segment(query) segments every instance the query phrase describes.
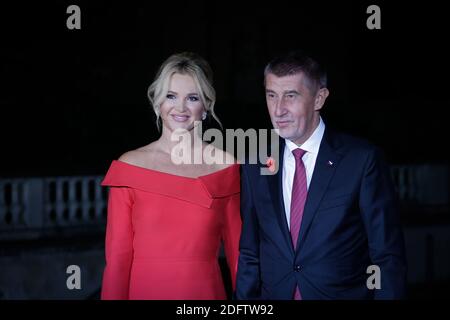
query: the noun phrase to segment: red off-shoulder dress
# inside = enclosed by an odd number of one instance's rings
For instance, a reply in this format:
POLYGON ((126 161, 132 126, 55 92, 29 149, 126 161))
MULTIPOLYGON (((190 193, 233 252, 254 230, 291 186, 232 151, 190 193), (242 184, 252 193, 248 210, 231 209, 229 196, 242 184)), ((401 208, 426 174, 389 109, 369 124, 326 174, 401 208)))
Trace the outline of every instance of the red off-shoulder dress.
POLYGON ((239 165, 235 164, 216 172, 196 178, 185 177, 166 173, 129 164, 115 159, 111 165, 102 183, 103 186, 109 186, 108 211, 105 248, 106 258, 106 265, 103 276, 101 299, 178 299, 182 300, 211 299, 225 299, 226 295, 218 261, 219 250, 222 240, 231 274, 232 284, 234 290, 238 256, 238 247, 241 228, 240 207, 240 182, 239 165))

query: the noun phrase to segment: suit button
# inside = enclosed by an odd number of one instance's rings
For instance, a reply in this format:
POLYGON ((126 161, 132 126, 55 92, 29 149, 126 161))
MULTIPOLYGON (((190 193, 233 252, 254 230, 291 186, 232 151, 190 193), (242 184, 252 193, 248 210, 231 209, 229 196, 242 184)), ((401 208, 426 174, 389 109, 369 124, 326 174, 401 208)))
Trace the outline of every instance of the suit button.
POLYGON ((301 268, 301 266, 297 265, 294 267, 294 271, 296 272, 300 272, 301 268))

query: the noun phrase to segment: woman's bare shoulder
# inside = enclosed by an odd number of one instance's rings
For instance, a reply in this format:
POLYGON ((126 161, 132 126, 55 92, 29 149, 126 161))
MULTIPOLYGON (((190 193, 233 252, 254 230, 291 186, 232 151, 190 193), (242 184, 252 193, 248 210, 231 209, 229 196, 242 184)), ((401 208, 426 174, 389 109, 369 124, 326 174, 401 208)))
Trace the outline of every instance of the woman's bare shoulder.
POLYGON ((149 144, 138 148, 133 150, 128 151, 122 154, 118 159, 118 160, 134 165, 140 166, 144 166, 150 160, 154 157, 157 152, 157 148, 155 142, 153 142, 149 144))
POLYGON ((220 170, 228 167, 232 165, 237 163, 237 161, 233 154, 211 145, 212 150, 214 155, 213 158, 218 160, 214 164, 216 170, 220 170))

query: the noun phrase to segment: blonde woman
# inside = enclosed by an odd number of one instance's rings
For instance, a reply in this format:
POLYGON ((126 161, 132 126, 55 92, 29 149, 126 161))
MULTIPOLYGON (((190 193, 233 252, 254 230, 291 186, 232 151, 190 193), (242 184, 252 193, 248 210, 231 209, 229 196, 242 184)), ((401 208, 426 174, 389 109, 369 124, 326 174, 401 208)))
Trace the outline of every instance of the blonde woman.
MULTIPOLYGON (((241 227, 240 212, 240 187, 239 164, 229 162, 230 155, 218 149, 213 151, 223 155, 224 163, 175 164, 171 156, 173 149, 179 142, 171 141, 172 134, 177 130, 184 130, 192 140, 197 139, 195 127, 209 115, 218 121, 214 111, 215 91, 212 85, 212 72, 207 62, 198 55, 191 53, 174 54, 163 63, 147 93, 157 117, 157 125, 161 131, 161 137, 148 145, 125 153, 118 160, 114 160, 101 185, 110 187, 105 249, 106 253, 106 264, 103 279, 101 299, 225 299, 226 295, 218 261, 219 248, 223 242, 234 289, 238 255, 238 245, 241 227)), ((200 144, 186 143, 192 154, 209 146, 202 142, 200 144)))

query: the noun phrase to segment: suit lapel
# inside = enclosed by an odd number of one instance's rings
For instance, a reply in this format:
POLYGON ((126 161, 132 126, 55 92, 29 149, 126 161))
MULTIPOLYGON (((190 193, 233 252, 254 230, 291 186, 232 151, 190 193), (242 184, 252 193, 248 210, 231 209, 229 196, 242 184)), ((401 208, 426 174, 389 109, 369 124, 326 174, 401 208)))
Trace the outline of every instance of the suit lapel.
POLYGON ((284 203, 282 183, 283 173, 283 168, 284 148, 285 146, 284 139, 280 138, 279 159, 279 168, 276 174, 272 175, 266 175, 270 191, 270 194, 279 225, 282 232, 283 236, 286 246, 289 250, 290 254, 293 255, 294 253, 292 242, 286 218, 285 208, 284 203))
POLYGON ((333 145, 332 137, 329 130, 325 128, 325 131, 316 161, 312 178, 309 188, 304 210, 300 231, 297 244, 297 252, 301 252, 301 247, 304 243, 304 241, 317 210, 338 165, 341 155, 336 152, 333 145))

